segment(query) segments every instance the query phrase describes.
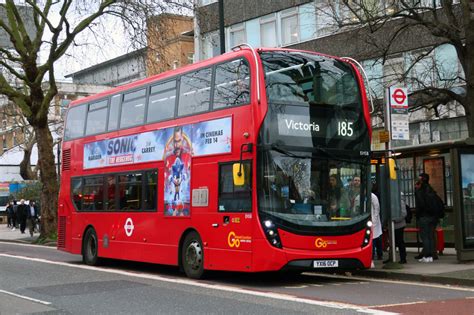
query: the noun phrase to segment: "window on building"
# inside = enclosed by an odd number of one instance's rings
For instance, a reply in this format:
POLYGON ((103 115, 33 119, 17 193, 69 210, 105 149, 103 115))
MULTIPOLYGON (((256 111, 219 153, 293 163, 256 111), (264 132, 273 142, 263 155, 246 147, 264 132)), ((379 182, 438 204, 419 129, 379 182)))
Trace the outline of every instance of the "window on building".
POLYGON ((220 42, 219 33, 217 32, 213 32, 203 36, 203 43, 202 47, 203 59, 206 59, 214 57, 220 55, 220 42))
POLYGON ((144 121, 144 117, 146 101, 146 89, 142 89, 130 93, 124 94, 124 99, 122 105, 121 115, 120 122, 120 128, 125 128, 142 124, 144 121))
POLYGON ((276 19, 274 14, 268 16, 260 18, 260 31, 261 45, 264 47, 278 47, 277 36, 277 32, 276 19))
POLYGON ((245 26, 244 23, 240 23, 232 26, 229 29, 229 49, 233 47, 246 42, 245 30, 245 26))
POLYGON ((298 12, 296 7, 291 9, 287 10, 281 12, 281 29, 282 45, 287 45, 295 43, 299 41, 298 12))
POLYGON ((383 98, 384 94, 383 77, 383 67, 381 59, 373 59, 371 60, 367 60, 361 63, 367 75, 369 82, 369 87, 372 95, 379 99, 383 98))
POLYGON ((208 5, 214 3, 218 1, 219 0, 199 0, 199 4, 202 6, 208 5))
POLYGON ((331 2, 323 1, 320 0, 316 2, 316 37, 322 37, 331 34, 337 30, 337 26, 335 24, 335 15, 338 10, 335 6, 335 4, 331 2))
POLYGON ((174 117, 176 104, 176 80, 171 80, 173 81, 163 82, 158 84, 151 87, 148 105, 147 122, 153 122, 170 119, 174 117))
POLYGON ((316 8, 313 2, 299 7, 299 16, 300 40, 303 41, 311 39, 316 37, 316 8))
POLYGON ((203 112, 209 110, 210 104, 210 90, 212 73, 211 68, 206 68, 182 76, 181 78, 178 111, 178 116, 183 116, 203 112))
POLYGON ((87 106, 86 104, 82 105, 76 106, 69 108, 66 121, 66 125, 65 129, 64 136, 66 140, 81 137, 84 135, 85 119, 86 118, 87 106))
POLYGON ((222 164, 219 168, 219 195, 218 199, 220 212, 250 212, 252 207, 251 198, 251 166, 250 162, 244 162, 242 170, 245 178, 245 184, 242 186, 235 186, 233 179, 233 164, 222 164))
POLYGON ((435 86, 435 81, 434 77, 435 73, 435 67, 434 54, 428 50, 423 49, 421 50, 412 51, 404 54, 405 69, 404 69, 407 73, 406 83, 409 91, 414 91, 422 89, 431 86, 435 86))
POLYGON ((245 104, 250 103, 250 76, 248 64, 245 59, 240 59, 216 66, 216 72, 213 107, 215 109, 245 104))
POLYGON ((86 135, 90 135, 100 133, 105 131, 106 125, 108 105, 108 100, 101 100, 101 101, 89 104, 89 108, 87 117, 86 126, 86 135))
POLYGON ((449 44, 445 44, 435 48, 435 59, 436 69, 437 75, 435 76, 439 79, 438 85, 441 87, 450 87, 457 83, 460 83, 459 77, 461 77, 461 68, 459 64, 459 61, 456 50, 454 46, 449 44))
POLYGON ((120 108, 120 104, 122 95, 120 94, 112 96, 111 101, 109 114, 108 123, 108 131, 116 130, 118 127, 120 108))
POLYGON ((391 56, 388 60, 386 60, 383 66, 383 86, 387 87, 398 84, 403 83, 404 63, 404 58, 400 55, 391 56))

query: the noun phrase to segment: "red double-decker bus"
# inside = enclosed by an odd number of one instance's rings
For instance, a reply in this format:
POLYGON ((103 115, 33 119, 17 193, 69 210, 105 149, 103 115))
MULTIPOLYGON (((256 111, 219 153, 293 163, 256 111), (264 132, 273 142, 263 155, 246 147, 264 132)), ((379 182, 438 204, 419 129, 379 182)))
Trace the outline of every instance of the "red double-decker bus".
POLYGON ((73 102, 68 110, 62 152, 62 169, 58 216, 58 249, 81 255, 86 264, 95 265, 101 257, 180 266, 189 277, 200 278, 205 270, 219 270, 253 272, 289 269, 312 270, 323 268, 368 268, 372 261, 369 182, 370 118, 363 80, 357 68, 347 60, 305 51, 281 49, 257 49, 241 46, 221 56, 152 77, 73 102))

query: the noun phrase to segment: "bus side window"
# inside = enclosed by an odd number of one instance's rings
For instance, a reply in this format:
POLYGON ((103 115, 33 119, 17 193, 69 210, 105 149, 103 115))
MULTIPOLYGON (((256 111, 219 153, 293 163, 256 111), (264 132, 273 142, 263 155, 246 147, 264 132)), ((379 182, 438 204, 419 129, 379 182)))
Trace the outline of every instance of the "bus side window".
POLYGON ((99 211, 104 210, 104 193, 103 176, 98 177, 90 177, 84 178, 83 199, 82 210, 87 211, 99 211))
POLYGON ((75 138, 82 137, 84 133, 85 122, 87 107, 86 103, 82 105, 69 108, 67 115, 66 125, 64 135, 65 140, 75 138))
POLYGON ((117 210, 116 209, 116 197, 117 193, 116 192, 117 188, 116 181, 116 176, 112 174, 108 175, 106 175, 106 182, 105 209, 103 210, 113 211, 117 210))
POLYGON ((142 192, 142 173, 132 173, 125 175, 119 175, 119 198, 120 210, 126 211, 135 210, 141 210, 142 192))
POLYGON ((71 194, 73 203, 78 211, 81 211, 82 209, 83 194, 82 193, 82 178, 73 178, 71 181, 71 189, 72 193, 71 194))
POLYGON ((105 132, 105 123, 107 116, 107 110, 108 100, 103 100, 98 102, 89 104, 88 113, 86 123, 86 135, 90 135, 105 132))
POLYGON ((210 68, 205 68, 182 76, 181 78, 178 111, 178 116, 184 116, 197 113, 208 111, 210 107, 210 96, 212 72, 210 68))
POLYGON ((216 73, 214 91, 213 109, 216 109, 246 104, 250 103, 250 76, 248 64, 244 59, 239 59, 216 66, 216 73))
POLYGON ((219 170, 219 186, 218 209, 219 212, 250 212, 252 208, 251 197, 251 165, 249 161, 243 162, 243 172, 245 176, 245 184, 242 186, 235 186, 233 178, 233 163, 227 164, 221 164, 219 170))
POLYGON ((160 121, 173 118, 175 113, 176 101, 176 80, 160 83, 151 87, 150 95, 148 105, 147 122, 153 122, 160 121))
POLYGON ((144 210, 156 210, 157 208, 157 175, 158 175, 157 171, 147 171, 146 174, 144 182, 144 210))
POLYGON ((124 94, 124 99, 122 104, 120 124, 120 128, 125 128, 139 125, 144 123, 144 119, 146 100, 146 90, 145 88, 130 93, 124 94))
POLYGON ((107 130, 110 131, 115 130, 118 128, 119 118, 119 112, 121 99, 122 95, 120 93, 119 95, 115 95, 111 98, 109 114, 108 121, 108 126, 107 130))

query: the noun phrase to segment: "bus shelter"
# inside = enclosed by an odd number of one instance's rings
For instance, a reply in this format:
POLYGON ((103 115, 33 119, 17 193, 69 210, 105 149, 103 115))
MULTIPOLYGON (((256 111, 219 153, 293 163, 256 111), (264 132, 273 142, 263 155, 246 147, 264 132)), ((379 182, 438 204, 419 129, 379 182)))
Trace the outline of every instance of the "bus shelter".
MULTIPOLYGON (((396 158, 400 183, 400 189, 405 195, 408 205, 415 211, 415 203, 414 184, 420 173, 426 173, 430 175, 430 183, 433 188, 443 200, 446 206, 445 217, 441 219, 439 225, 443 230, 446 247, 455 247, 459 261, 474 260, 474 137, 461 140, 445 141, 427 144, 421 144, 416 146, 398 147, 393 149, 396 158)), ((408 242, 417 241, 415 235, 407 235, 408 242)), ((415 214, 414 219, 408 227, 416 227, 415 214)))

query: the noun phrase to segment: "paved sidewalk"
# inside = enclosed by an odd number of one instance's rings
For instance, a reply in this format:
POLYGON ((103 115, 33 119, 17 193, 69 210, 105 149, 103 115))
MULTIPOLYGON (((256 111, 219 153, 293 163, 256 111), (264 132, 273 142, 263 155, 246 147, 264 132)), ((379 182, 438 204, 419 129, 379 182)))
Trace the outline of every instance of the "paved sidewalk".
MULTIPOLYGON (((416 248, 409 248, 407 259, 408 263, 403 265, 403 269, 384 269, 382 261, 375 261, 375 268, 366 270, 351 272, 355 276, 361 276, 373 278, 378 278, 422 282, 426 282, 455 285, 470 286, 474 287, 474 261, 465 263, 458 263, 454 249, 450 248, 445 249, 444 254, 439 256, 439 260, 436 260, 432 263, 420 263, 413 257, 418 254, 416 248)), ((27 229, 23 235, 18 228, 14 232, 4 224, 0 224, 0 241, 5 241, 23 243, 32 243, 38 238, 39 234, 35 233, 31 238, 27 229)), ((385 252, 385 259, 389 255, 385 252)))

